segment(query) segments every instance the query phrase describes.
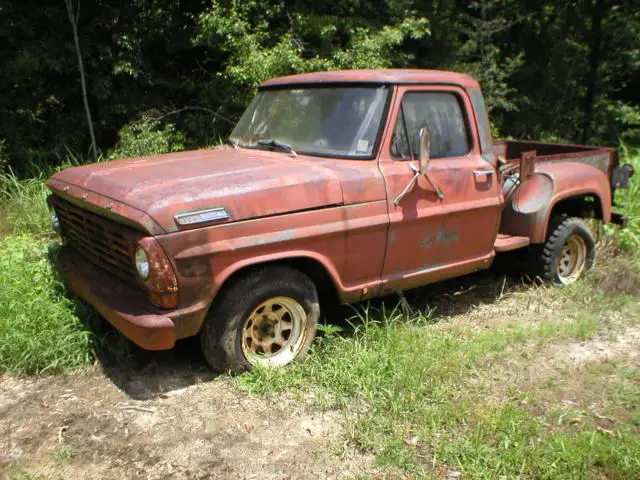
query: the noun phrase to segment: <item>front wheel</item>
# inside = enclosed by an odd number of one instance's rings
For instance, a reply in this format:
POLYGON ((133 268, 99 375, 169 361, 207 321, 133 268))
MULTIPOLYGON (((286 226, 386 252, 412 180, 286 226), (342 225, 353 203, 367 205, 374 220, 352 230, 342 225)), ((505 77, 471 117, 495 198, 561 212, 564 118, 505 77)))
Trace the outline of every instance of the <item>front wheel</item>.
POLYGON ((316 288, 312 281, 300 271, 284 266, 272 266, 258 269, 241 277, 221 293, 207 319, 201 335, 202 350, 208 364, 215 370, 236 373, 249 370, 254 366, 283 366, 303 358, 313 341, 320 312, 316 288))
POLYGON ((560 217, 555 219, 551 223, 552 227, 546 242, 542 250, 542 273, 545 280, 555 283, 566 285, 576 282, 593 264, 595 257, 595 242, 589 227, 581 219, 560 217))

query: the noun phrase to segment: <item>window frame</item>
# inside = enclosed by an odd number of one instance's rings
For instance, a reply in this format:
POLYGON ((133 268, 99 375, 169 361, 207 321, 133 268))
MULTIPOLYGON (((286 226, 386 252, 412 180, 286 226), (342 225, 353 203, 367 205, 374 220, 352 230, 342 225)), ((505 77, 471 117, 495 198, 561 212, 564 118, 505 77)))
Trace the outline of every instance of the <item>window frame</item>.
MULTIPOLYGON (((446 94, 454 96, 461 110, 462 119, 464 124, 467 141, 468 150, 462 155, 438 157, 432 157, 433 161, 438 162, 444 160, 456 158, 466 157, 472 154, 475 148, 475 138, 472 131, 473 126, 469 120, 468 109, 462 92, 468 96, 468 92, 463 88, 461 93, 456 89, 444 88, 439 85, 435 85, 431 88, 420 89, 416 88, 411 88, 401 92, 401 97, 396 111, 393 125, 389 125, 390 131, 389 147, 388 150, 390 157, 393 161, 403 162, 410 161, 416 161, 416 158, 404 158, 394 155, 392 137, 395 131, 397 123, 402 118, 403 102, 406 95, 417 93, 425 94, 434 93, 446 94)), ((411 152, 415 154, 418 152, 411 152)))
POLYGON ((486 100, 480 87, 475 87, 470 89, 469 94, 471 103, 474 109, 477 124, 480 147, 482 154, 493 154, 492 144, 493 140, 490 120, 488 114, 486 100))
MULTIPOLYGON (((272 86, 260 86, 256 92, 272 90, 291 90, 316 88, 320 89, 345 88, 377 88, 384 87, 387 91, 387 95, 383 109, 381 120, 373 147, 371 155, 354 156, 346 155, 312 152, 301 150, 296 150, 296 153, 307 156, 321 158, 339 159, 359 161, 370 161, 378 158, 378 154, 382 151, 382 147, 384 134, 391 111, 392 100, 394 95, 394 85, 382 82, 331 82, 329 83, 311 83, 289 84, 280 84, 272 86)), ((265 150, 257 146, 251 145, 243 145, 242 148, 257 150, 265 150)), ((248 108, 248 103, 244 108, 248 108)))

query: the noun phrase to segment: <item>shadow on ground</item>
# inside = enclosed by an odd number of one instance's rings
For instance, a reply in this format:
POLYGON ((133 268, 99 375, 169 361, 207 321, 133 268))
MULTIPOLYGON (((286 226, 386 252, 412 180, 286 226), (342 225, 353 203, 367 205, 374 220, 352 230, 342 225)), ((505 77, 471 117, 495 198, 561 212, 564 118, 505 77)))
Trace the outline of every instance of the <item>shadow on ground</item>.
POLYGON ((200 343, 198 337, 178 341, 172 350, 154 352, 143 350, 130 342, 129 352, 126 358, 115 362, 104 362, 98 358, 104 373, 115 385, 133 399, 144 400, 158 397, 173 391, 182 389, 197 383, 211 381, 218 375, 207 367, 200 351, 200 343))
MULTIPOLYGON (((150 352, 137 347, 95 314, 84 311, 80 318, 89 318, 88 325, 95 334, 98 361, 105 375, 120 389, 133 399, 144 400, 158 397, 171 391, 181 389, 200 382, 210 381, 218 376, 207 367, 200 350, 199 337, 178 341, 174 349, 167 351, 150 352)), ((434 324, 442 318, 450 315, 463 314, 476 305, 496 302, 504 293, 527 287, 521 278, 506 275, 502 267, 418 288, 405 293, 408 303, 414 311, 429 312, 434 324)), ((357 319, 356 312, 366 307, 388 311, 399 308, 399 297, 395 294, 351 306, 325 308, 325 322, 342 327, 345 335, 349 335, 357 319)))

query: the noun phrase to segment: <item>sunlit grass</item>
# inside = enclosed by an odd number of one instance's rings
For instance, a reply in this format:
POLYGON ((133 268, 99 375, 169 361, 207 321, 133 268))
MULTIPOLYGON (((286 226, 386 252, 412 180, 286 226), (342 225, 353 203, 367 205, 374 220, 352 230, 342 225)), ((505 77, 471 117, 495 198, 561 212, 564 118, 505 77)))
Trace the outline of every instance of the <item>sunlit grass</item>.
POLYGON ((76 314, 76 305, 64 295, 64 288, 58 280, 48 259, 46 242, 31 235, 24 234, 0 237, 0 276, 0 372, 4 371, 21 374, 29 374, 76 369, 90 364, 94 359, 92 335, 76 314))
MULTIPOLYGON (((242 390, 261 395, 285 392, 296 395, 322 408, 337 408, 345 414, 345 435, 348 441, 363 450, 375 453, 379 464, 400 469, 418 476, 445 475, 441 469, 461 472, 471 478, 598 478, 611 475, 620 478, 636 478, 640 473, 640 432, 634 423, 622 423, 613 436, 586 424, 579 428, 549 429, 552 415, 542 403, 537 411, 528 408, 539 390, 555 388, 553 381, 537 387, 538 391, 528 392, 507 383, 508 364, 521 365, 536 361, 536 353, 558 342, 580 342, 633 325, 640 320, 637 298, 624 295, 599 293, 586 282, 564 290, 559 288, 533 288, 506 295, 494 306, 483 307, 467 322, 464 314, 437 318, 420 313, 407 320, 400 309, 377 310, 364 307, 351 320, 353 327, 349 334, 339 334, 332 328, 303 363, 286 370, 262 368, 236 378, 236 385, 242 390), (512 319, 495 321, 486 316, 501 309, 502 303, 519 312, 512 319), (546 314, 531 314, 530 305, 541 305, 546 314), (625 309, 628 318, 621 319, 610 313, 625 309)), ((636 391, 626 384, 622 387, 612 387, 623 408, 628 408, 636 391)))

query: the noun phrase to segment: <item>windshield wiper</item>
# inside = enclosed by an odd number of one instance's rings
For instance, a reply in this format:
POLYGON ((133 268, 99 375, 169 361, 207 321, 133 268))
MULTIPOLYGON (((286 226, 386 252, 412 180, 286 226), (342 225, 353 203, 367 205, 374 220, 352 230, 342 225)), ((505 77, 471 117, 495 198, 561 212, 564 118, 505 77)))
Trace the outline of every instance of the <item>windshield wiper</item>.
POLYGON ((274 139, 266 140, 257 140, 257 144, 261 146, 265 146, 275 148, 279 148, 289 153, 294 157, 297 157, 297 154, 291 145, 284 143, 274 139))

